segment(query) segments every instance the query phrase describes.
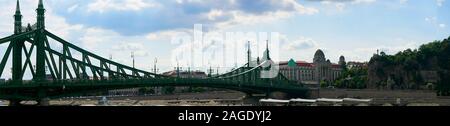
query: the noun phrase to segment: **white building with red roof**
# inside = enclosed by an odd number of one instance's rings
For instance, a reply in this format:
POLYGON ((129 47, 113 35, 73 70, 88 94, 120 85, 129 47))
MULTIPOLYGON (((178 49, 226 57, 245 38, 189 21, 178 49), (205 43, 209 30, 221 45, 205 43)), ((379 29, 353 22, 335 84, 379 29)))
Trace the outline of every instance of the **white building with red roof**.
POLYGON ((280 72, 289 79, 293 81, 297 81, 299 83, 307 84, 313 86, 317 86, 319 85, 321 81, 325 81, 332 82, 338 78, 343 70, 342 63, 346 63, 345 62, 345 58, 341 55, 339 63, 341 63, 341 64, 331 63, 330 60, 326 60, 325 56, 322 50, 319 49, 315 54, 313 61, 313 63, 311 63, 304 61, 294 61, 296 60, 292 59, 289 61, 280 62, 279 64, 280 68, 280 72))

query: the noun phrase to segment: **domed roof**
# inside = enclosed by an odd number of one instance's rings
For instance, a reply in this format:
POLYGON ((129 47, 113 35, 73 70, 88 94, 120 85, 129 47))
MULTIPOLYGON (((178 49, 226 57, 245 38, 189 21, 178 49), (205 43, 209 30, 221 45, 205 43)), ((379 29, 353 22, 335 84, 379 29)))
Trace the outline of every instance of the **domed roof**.
POLYGON ((325 62, 326 61, 325 56, 322 50, 318 49, 320 50, 317 50, 314 56, 314 60, 313 58, 314 62, 325 62))
POLYGON ((340 56, 339 60, 341 61, 345 61, 345 57, 344 56, 340 56))
POLYGON ((320 49, 318 49, 315 54, 314 57, 325 57, 325 56, 322 50, 320 49))

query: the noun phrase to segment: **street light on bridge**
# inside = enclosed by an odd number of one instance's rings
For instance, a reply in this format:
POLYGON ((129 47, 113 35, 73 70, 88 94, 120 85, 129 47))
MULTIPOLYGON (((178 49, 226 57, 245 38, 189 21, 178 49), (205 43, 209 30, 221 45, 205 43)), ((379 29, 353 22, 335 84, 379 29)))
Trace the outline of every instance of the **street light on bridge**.
POLYGON ((160 70, 158 69, 157 68, 157 58, 155 58, 154 63, 154 65, 153 70, 155 74, 160 70))
MULTIPOLYGON (((110 54, 110 58, 109 56, 110 61, 112 61, 112 54, 110 54)), ((111 70, 111 63, 109 63, 109 67, 111 70)))
POLYGON ((133 61, 133 68, 135 68, 135 57, 134 52, 135 51, 131 52, 131 57, 133 61))

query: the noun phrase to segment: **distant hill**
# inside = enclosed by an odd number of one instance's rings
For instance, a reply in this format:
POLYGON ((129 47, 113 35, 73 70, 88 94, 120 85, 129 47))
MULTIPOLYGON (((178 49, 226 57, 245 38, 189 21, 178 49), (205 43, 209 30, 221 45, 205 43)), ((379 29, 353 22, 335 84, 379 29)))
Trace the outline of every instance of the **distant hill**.
POLYGON ((432 88, 434 87, 440 91, 448 92, 448 87, 450 83, 448 80, 450 77, 448 73, 450 69, 450 37, 441 41, 436 41, 423 45, 418 49, 413 50, 409 49, 400 52, 394 55, 387 55, 383 52, 374 55, 369 62, 368 75, 368 88, 395 89, 415 89, 432 88))

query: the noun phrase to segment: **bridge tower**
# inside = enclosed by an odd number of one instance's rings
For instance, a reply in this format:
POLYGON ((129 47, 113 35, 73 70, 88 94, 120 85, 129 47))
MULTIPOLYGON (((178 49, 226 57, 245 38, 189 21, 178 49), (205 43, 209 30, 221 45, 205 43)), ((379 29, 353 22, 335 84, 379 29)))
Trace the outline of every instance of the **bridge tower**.
POLYGON ((267 39, 266 44, 266 49, 263 55, 263 59, 264 61, 271 60, 270 55, 269 46, 269 42, 267 39))
POLYGON ((43 4, 43 0, 39 0, 38 8, 36 9, 37 15, 37 28, 45 28, 45 11, 46 11, 43 4))
POLYGON ((36 74, 34 78, 33 79, 37 81, 42 81, 46 80, 45 61, 45 36, 44 32, 45 26, 45 9, 42 0, 39 0, 38 8, 36 9, 37 15, 37 20, 36 27, 38 30, 36 33, 35 37, 36 51, 36 74))
MULTIPOLYGON (((251 48, 250 41, 248 41, 247 48, 248 48, 247 55, 247 67, 249 71, 251 68, 251 67, 255 67, 251 65, 251 48)), ((252 79, 252 73, 248 73, 247 75, 246 73, 247 83, 250 83, 252 79)), ((256 67, 258 65, 257 63, 256 67)))
MULTIPOLYGON (((266 43, 266 49, 263 54, 262 60, 263 62, 266 61, 271 61, 270 55, 269 44, 269 40, 267 40, 266 43)), ((264 66, 265 71, 266 70, 269 70, 271 68, 271 64, 267 65, 269 66, 264 66)))
MULTIPOLYGON (((22 82, 22 49, 24 45, 24 41, 19 39, 16 39, 11 43, 13 48, 13 53, 12 58, 13 56, 12 65, 12 79, 15 85, 16 84, 21 84, 22 82)), ((22 17, 20 9, 20 5, 19 0, 17 0, 16 9, 14 17, 14 34, 17 35, 21 33, 22 31, 22 17)))
POLYGON ((14 25, 15 23, 14 28, 14 34, 20 34, 22 30, 22 17, 20 9, 20 5, 19 0, 17 0, 16 9, 14 17, 15 20, 14 25))

